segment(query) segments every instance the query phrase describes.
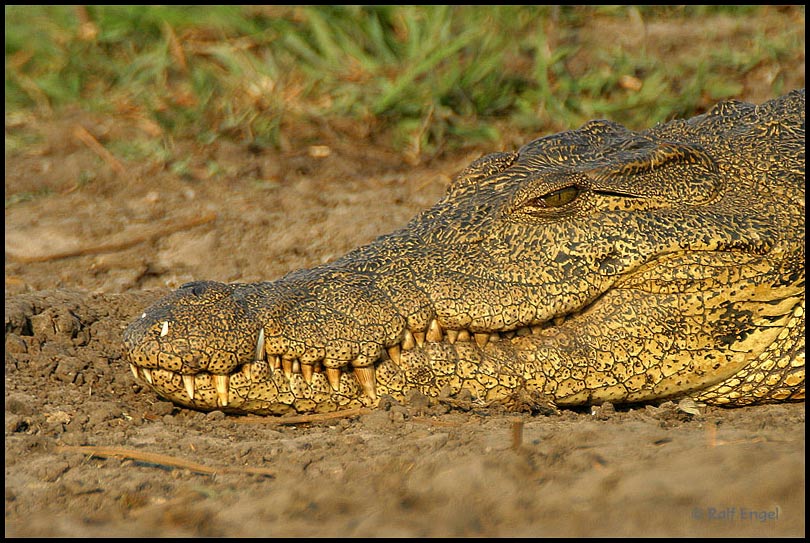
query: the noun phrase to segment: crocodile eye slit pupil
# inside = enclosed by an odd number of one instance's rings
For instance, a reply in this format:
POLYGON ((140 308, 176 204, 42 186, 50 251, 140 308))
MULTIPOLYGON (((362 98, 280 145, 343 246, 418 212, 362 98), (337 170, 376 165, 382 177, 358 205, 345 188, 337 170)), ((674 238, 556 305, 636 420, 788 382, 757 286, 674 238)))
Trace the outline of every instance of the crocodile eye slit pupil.
POLYGON ((531 205, 542 208, 557 208, 562 207, 572 202, 579 195, 581 191, 579 187, 572 185, 573 186, 564 187, 538 197, 531 200, 531 205))

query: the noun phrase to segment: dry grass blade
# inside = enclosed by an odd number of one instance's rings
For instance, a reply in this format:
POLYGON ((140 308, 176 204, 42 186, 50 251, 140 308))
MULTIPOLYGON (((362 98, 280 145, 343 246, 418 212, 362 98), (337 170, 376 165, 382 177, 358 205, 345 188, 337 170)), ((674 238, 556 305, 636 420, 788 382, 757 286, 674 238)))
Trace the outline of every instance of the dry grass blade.
POLYGON ((110 241, 101 244, 78 247, 60 252, 41 254, 15 254, 7 251, 8 258, 14 261, 26 263, 51 261, 67 258, 120 251, 135 245, 210 222, 216 219, 216 213, 211 212, 201 216, 179 219, 171 219, 153 226, 135 229, 131 228, 111 237, 110 241))
POLYGON ((119 458, 125 458, 171 468, 186 469, 197 473, 217 475, 226 473, 253 474, 274 477, 275 473, 269 469, 246 467, 211 467, 184 459, 162 454, 119 447, 89 446, 76 446, 62 445, 57 447, 57 452, 79 452, 93 456, 106 458, 110 457, 119 458))
POLYGON ((91 134, 83 126, 77 125, 74 129, 74 136, 86 145, 114 170, 118 175, 125 176, 127 173, 126 169, 120 161, 111 153, 91 134))
POLYGON ((512 445, 512 449, 517 450, 521 448, 523 441, 523 437, 524 421, 521 419, 514 419, 511 423, 512 445))

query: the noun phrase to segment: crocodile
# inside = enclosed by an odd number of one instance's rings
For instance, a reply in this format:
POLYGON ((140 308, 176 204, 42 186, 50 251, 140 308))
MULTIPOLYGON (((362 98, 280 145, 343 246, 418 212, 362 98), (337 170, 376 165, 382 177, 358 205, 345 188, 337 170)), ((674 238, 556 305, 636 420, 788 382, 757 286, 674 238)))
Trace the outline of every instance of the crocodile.
POLYGON ((193 409, 262 414, 313 413, 379 405, 385 396, 404 402, 416 394, 486 406, 523 395, 563 406, 656 402, 684 397, 721 407, 804 400, 805 160, 805 92, 802 88, 759 105, 734 100, 721 102, 697 117, 669 121, 639 132, 607 120, 590 121, 578 129, 537 138, 513 152, 496 152, 477 159, 455 177, 438 203, 417 215, 406 226, 321 266, 292 272, 274 281, 252 283, 190 282, 153 304, 124 331, 125 353, 135 378, 164 398, 193 409))

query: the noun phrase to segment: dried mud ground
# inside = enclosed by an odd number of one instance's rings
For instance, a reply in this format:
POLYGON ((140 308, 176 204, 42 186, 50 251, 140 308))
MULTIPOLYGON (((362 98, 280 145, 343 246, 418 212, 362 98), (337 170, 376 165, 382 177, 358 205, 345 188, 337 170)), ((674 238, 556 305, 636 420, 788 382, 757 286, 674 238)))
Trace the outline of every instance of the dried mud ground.
POLYGON ((487 409, 461 410, 415 398, 408 405, 393 404, 355 416, 296 423, 189 411, 161 400, 135 382, 122 357, 122 329, 160 295, 188 280, 256 281, 275 278, 290 270, 324 262, 399 226, 439 198, 452 175, 482 153, 472 152, 422 166, 408 165, 385 153, 338 144, 287 153, 253 153, 223 142, 204 151, 189 145, 184 169, 101 158, 77 136, 83 126, 101 145, 141 136, 142 126, 76 112, 49 121, 7 120, 6 131, 33 130, 41 137, 27 152, 6 153, 6 196, 45 190, 49 193, 7 206, 5 216, 5 536, 803 536, 805 532, 805 408, 803 403, 727 410, 707 407, 692 415, 672 404, 575 410, 535 415, 487 409))

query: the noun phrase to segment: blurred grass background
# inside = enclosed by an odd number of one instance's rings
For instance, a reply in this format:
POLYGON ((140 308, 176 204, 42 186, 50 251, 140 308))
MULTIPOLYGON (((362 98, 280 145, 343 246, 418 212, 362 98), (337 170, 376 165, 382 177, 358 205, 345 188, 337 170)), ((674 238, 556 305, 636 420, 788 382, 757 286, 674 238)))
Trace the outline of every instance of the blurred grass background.
MULTIPOLYGON (((57 115, 67 107, 138 120, 154 138, 115 151, 132 160, 167 153, 166 138, 192 139, 205 147, 223 137, 256 150, 271 148, 288 151, 302 145, 354 141, 389 147, 414 162, 467 146, 576 127, 591 118, 606 117, 636 128, 702 111, 718 100, 759 92, 768 99, 804 82, 804 7, 740 6, 290 6, 5 6, 5 119, 16 114, 57 115)), ((6 152, 23 143, 6 133, 6 152)))

